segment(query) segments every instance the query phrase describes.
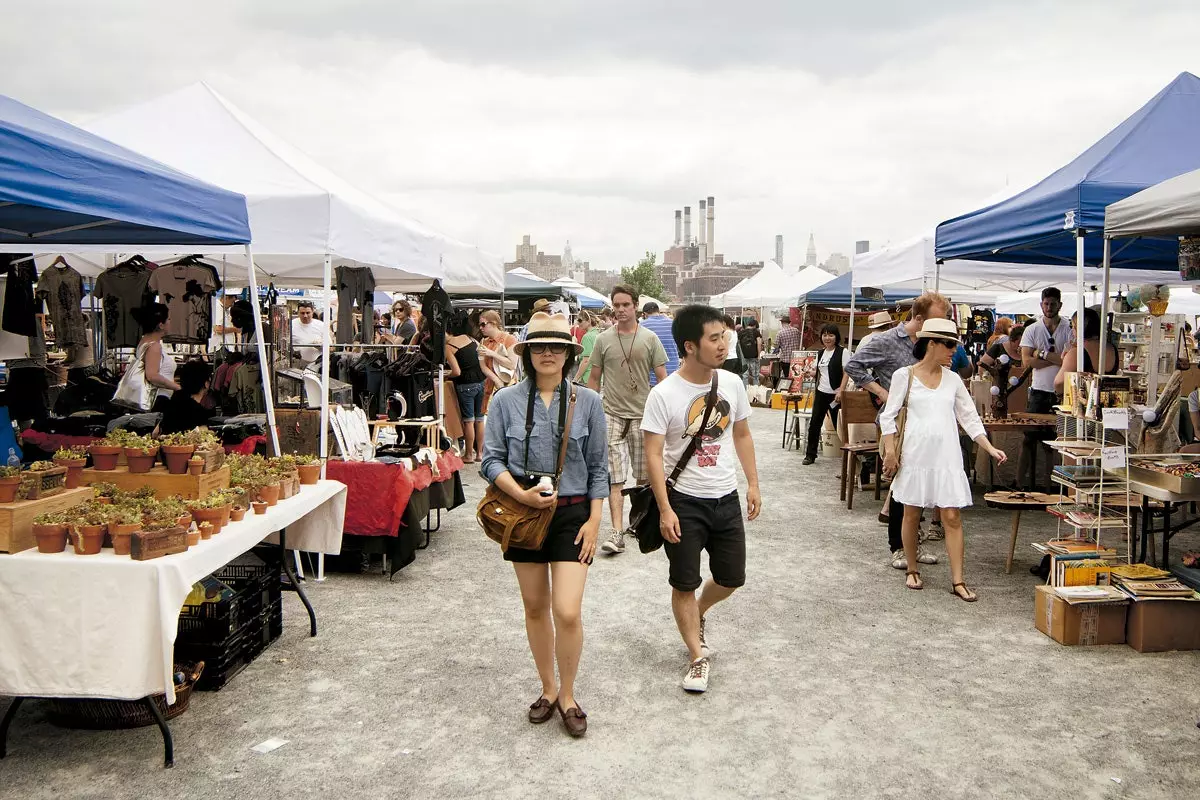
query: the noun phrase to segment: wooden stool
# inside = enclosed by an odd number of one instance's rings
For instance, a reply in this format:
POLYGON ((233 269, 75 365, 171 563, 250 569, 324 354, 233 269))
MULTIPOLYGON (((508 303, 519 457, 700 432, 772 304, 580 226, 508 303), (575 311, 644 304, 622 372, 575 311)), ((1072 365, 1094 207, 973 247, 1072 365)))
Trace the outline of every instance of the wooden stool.
POLYGON ((1037 492, 999 491, 986 494, 984 498, 988 507, 1012 511, 1009 547, 1006 562, 1005 573, 1010 575, 1014 557, 1020 522, 1021 512, 1030 510, 1045 511, 1048 506, 1056 504, 1061 500, 1059 495, 1037 492))
POLYGON ((854 486, 857 479, 859 457, 870 454, 876 455, 874 470, 874 496, 876 500, 881 499, 880 489, 881 483, 881 464, 882 460, 879 456, 879 444, 875 442, 845 445, 841 447, 842 454, 841 499, 847 501, 847 510, 852 510, 853 506, 854 486))

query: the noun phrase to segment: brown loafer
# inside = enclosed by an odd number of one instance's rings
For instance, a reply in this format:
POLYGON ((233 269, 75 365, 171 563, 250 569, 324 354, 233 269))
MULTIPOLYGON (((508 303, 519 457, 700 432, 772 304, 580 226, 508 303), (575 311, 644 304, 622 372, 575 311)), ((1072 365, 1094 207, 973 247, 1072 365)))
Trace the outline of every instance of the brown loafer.
POLYGON ((564 726, 569 734, 574 737, 581 737, 586 733, 587 729, 586 714, 582 709, 577 706, 568 709, 564 709, 556 703, 563 721, 564 726))
POLYGON ((549 701, 546 697, 542 696, 534 703, 529 707, 528 717, 529 721, 534 724, 541 724, 547 722, 552 718, 556 704, 549 701))

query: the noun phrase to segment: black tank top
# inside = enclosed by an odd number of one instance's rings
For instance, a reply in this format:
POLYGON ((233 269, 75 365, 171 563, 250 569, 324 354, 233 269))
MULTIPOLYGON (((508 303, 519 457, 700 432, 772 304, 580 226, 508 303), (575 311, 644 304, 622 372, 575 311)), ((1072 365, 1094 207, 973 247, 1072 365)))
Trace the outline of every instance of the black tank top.
POLYGON ((484 376, 480 366, 477 342, 473 341, 461 348, 454 348, 454 353, 460 369, 461 374, 451 380, 457 384, 469 384, 483 382, 484 376))
MULTIPOLYGON (((1085 346, 1084 353, 1084 372, 1090 374, 1096 374, 1097 371, 1090 355, 1085 346)), ((1115 374, 1119 368, 1120 360, 1120 356, 1114 345, 1108 344, 1107 349, 1117 356, 1112 370, 1106 370, 1104 374, 1115 374)))

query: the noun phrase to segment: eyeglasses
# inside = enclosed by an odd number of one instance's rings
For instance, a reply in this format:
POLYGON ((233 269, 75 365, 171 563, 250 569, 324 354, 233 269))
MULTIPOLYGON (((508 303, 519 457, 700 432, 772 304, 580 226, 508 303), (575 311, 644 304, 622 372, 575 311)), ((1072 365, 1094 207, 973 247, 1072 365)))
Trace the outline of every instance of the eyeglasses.
POLYGON ((542 354, 548 352, 557 355, 565 353, 567 349, 567 345, 554 343, 530 343, 529 348, 535 354, 542 354))

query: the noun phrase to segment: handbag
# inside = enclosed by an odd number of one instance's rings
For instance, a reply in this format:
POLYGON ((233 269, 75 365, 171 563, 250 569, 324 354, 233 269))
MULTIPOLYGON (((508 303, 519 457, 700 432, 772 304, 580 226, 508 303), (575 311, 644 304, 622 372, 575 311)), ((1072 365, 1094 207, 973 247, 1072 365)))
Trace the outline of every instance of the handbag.
POLYGON ((145 350, 138 348, 132 361, 121 378, 112 399, 113 404, 141 411, 149 411, 152 404, 152 387, 148 384, 145 374, 145 350))
MULTIPOLYGON (((493 483, 489 485, 477 508, 477 519, 485 534, 500 545, 502 553, 511 547, 532 550, 539 550, 544 543, 550 523, 556 510, 555 506, 540 509, 531 507, 511 496, 493 483)), ((576 402, 576 388, 564 380, 561 397, 566 397, 567 385, 571 386, 569 403, 561 401, 559 417, 561 440, 554 479, 556 487, 563 469, 576 402)), ((527 475, 529 442, 533 427, 533 416, 536 387, 531 380, 527 410, 524 461, 521 471, 527 475)))
MULTIPOLYGON (((640 551, 644 553, 652 552, 662 546, 664 541, 660 528, 660 513, 651 485, 623 489, 622 494, 630 498, 630 525, 628 530, 632 531, 638 540, 640 551)), ((700 445, 703 433, 707 429, 710 418, 718 397, 718 374, 714 370, 701 424, 666 481, 666 487, 672 488, 700 445)))
POLYGON ((896 423, 897 427, 896 440, 897 462, 896 475, 898 475, 901 467, 900 461, 902 457, 902 453, 905 431, 907 426, 908 408, 908 404, 911 393, 913 378, 913 372, 916 366, 915 364, 910 368, 907 384, 905 398, 901 408, 897 414, 896 423))

